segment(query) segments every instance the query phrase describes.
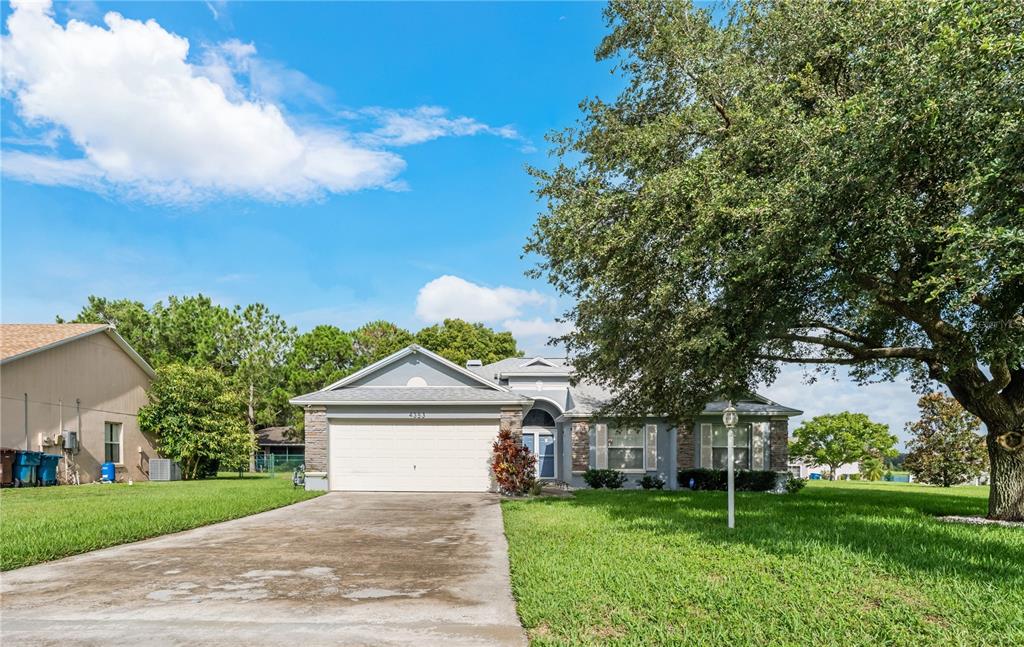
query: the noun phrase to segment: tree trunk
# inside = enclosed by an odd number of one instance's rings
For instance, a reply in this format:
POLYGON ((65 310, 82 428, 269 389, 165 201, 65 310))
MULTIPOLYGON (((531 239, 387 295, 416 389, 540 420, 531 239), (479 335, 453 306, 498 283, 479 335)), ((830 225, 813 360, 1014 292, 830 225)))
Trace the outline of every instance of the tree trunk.
POLYGON ((1020 430, 1015 431, 990 428, 986 441, 990 460, 990 488, 988 518, 1012 521, 1024 521, 1024 431, 1020 430))

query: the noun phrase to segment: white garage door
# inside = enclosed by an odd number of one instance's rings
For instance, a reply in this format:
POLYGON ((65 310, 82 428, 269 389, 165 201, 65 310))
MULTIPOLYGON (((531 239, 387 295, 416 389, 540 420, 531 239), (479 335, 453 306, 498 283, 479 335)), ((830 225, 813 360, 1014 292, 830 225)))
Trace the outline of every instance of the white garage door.
POLYGON ((330 423, 329 453, 330 487, 334 490, 379 491, 488 491, 491 486, 489 463, 498 428, 498 421, 381 421, 335 422, 330 423))

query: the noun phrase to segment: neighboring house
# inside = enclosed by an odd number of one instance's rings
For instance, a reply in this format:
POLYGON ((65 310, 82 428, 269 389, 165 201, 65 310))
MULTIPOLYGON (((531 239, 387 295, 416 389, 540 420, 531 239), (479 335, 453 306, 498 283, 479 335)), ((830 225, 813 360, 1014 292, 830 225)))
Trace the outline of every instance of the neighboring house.
POLYGON ((278 465, 299 464, 303 462, 304 444, 300 433, 290 426, 268 427, 256 431, 257 443, 258 447, 256 453, 255 461, 257 469, 261 471, 267 468, 272 456, 278 465))
MULTIPOLYGON (((489 465, 493 443, 502 425, 522 435, 523 442, 538 455, 538 477, 583 487, 582 473, 589 468, 612 468, 625 472, 633 485, 645 474, 659 475, 674 489, 679 468, 726 466, 725 432, 721 419, 725 402, 712 402, 696 420, 679 422, 652 415, 637 426, 620 428, 600 415, 600 406, 609 396, 591 385, 571 385, 572 370, 564 359, 510 358, 486 366, 472 359, 464 368, 414 344, 317 392, 296 397, 290 402, 305 408, 306 479, 307 489, 392 491, 488 491, 494 486, 489 465)), ((735 403, 740 415, 735 460, 741 469, 788 470, 788 418, 802 413, 757 396, 735 403)))
POLYGON ((1 324, 0 329, 0 391, 2 398, 0 417, 0 446, 59 454, 64 457, 59 466, 59 477, 73 477, 76 471, 80 483, 99 480, 101 462, 117 463, 118 479, 148 479, 148 460, 156 455, 154 440, 139 432, 137 417, 138 409, 147 403, 146 391, 155 372, 112 327, 104 324, 1 324), (60 436, 62 431, 77 432, 80 445, 77 451, 63 450, 60 436))
MULTIPOLYGON (((789 464, 789 471, 795 476, 802 478, 810 478, 810 474, 819 474, 822 479, 830 479, 830 468, 827 466, 821 466, 799 459, 792 459, 789 464)), ((836 472, 837 479, 854 474, 860 474, 860 467, 858 462, 841 465, 836 472)))

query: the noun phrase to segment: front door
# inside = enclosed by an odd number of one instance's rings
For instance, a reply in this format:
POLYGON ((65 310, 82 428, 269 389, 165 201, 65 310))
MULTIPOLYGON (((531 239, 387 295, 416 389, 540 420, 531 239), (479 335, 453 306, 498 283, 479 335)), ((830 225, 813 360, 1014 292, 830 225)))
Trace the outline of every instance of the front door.
POLYGON ((538 477, 542 479, 555 479, 555 445, 554 436, 549 433, 533 431, 523 431, 523 444, 537 457, 536 469, 538 477))

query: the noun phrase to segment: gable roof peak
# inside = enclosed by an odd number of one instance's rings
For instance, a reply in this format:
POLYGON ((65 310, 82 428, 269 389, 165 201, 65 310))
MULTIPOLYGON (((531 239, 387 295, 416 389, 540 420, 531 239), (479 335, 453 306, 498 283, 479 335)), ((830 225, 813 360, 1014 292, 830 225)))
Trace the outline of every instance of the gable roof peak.
POLYGON ((557 366, 548 359, 540 356, 537 356, 520 365, 520 367, 529 367, 531 366, 542 365, 553 368, 557 366))
POLYGON ((492 390, 508 392, 507 389, 425 348, 416 344, 411 344, 402 349, 321 389, 321 391, 329 391, 343 388, 362 378, 386 367, 414 353, 418 353, 455 371, 492 390))

